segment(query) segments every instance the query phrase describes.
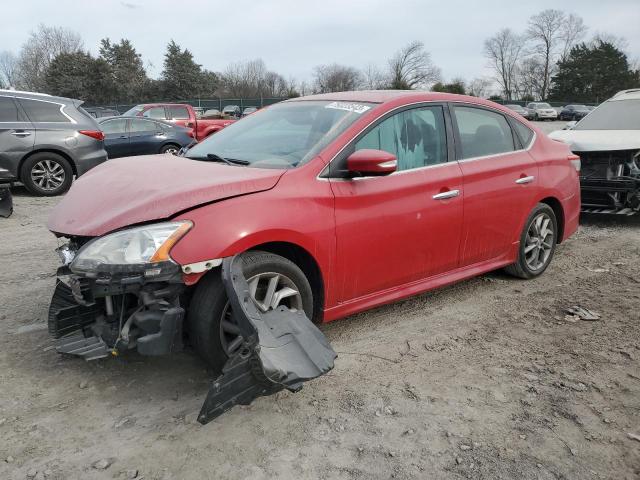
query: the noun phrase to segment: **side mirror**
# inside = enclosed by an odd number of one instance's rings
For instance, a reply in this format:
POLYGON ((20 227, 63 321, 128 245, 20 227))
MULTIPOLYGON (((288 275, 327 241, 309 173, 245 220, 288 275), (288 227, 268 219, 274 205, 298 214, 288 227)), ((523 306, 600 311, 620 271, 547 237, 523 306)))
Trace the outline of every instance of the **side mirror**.
POLYGON ((347 158, 347 168, 348 172, 367 176, 376 176, 387 175, 396 171, 397 167, 397 161, 396 156, 386 151, 371 149, 363 149, 355 152, 347 158))
POLYGON ((573 129, 577 123, 577 121, 571 121, 567 123, 563 129, 564 130, 566 130, 573 129))

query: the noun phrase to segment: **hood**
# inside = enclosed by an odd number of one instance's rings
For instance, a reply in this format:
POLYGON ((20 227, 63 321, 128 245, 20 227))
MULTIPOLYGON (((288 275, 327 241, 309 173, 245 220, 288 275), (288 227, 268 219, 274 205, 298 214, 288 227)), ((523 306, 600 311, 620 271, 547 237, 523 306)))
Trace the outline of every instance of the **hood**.
POLYGON ((575 152, 604 151, 613 150, 629 150, 640 149, 640 130, 560 130, 549 134, 550 138, 561 141, 569 145, 571 150, 575 152))
POLYGON ((262 169, 193 160, 164 154, 122 158, 108 161, 92 169, 75 181, 71 189, 51 213, 47 226, 53 233, 80 236, 98 236, 120 228, 144 222, 168 218, 177 213, 206 203, 246 194, 272 189, 286 170, 262 169))

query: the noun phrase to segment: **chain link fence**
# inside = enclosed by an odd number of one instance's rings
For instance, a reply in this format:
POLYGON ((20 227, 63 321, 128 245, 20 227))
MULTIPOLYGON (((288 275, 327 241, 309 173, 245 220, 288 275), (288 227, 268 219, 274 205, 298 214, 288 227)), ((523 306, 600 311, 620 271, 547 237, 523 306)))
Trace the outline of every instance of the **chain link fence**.
MULTIPOLYGON (((242 111, 247 107, 256 107, 261 108, 265 106, 271 105, 287 99, 286 97, 276 98, 267 98, 261 97, 259 98, 235 98, 197 99, 179 100, 165 101, 161 100, 152 102, 143 102, 146 103, 173 103, 188 104, 196 108, 200 108, 205 111, 214 109, 222 111, 225 106, 232 105, 238 105, 242 111)), ((113 110, 117 110, 121 114, 138 104, 115 104, 111 105, 100 105, 91 107, 103 108, 113 110)))

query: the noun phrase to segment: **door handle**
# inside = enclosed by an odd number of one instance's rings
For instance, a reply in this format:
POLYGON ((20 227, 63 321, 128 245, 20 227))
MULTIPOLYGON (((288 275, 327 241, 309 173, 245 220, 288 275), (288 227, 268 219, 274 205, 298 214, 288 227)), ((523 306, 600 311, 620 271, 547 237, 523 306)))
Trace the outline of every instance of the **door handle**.
POLYGON ((126 139, 129 137, 125 135, 121 136, 117 137, 120 139, 126 139))
POLYGON ((26 137, 31 135, 31 132, 25 131, 15 131, 10 134, 19 137, 26 137))
POLYGON ((525 177, 518 178, 515 182, 517 184, 527 184, 533 182, 535 178, 534 176, 527 176, 525 177))
POLYGON ((451 198, 459 196, 460 192, 459 190, 450 190, 435 195, 434 194, 432 198, 435 200, 442 200, 451 198))

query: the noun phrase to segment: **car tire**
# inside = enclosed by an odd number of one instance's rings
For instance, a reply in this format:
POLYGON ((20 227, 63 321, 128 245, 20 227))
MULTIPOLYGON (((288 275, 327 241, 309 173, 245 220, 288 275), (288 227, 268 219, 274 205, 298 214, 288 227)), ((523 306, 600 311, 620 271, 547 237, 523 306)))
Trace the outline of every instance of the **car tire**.
MULTIPOLYGON (((190 303, 187 318, 189 339, 194 348, 210 368, 219 373, 228 359, 227 349, 234 348, 233 342, 237 339, 233 332, 233 322, 230 315, 229 304, 219 269, 214 269, 199 281, 190 303)), ((288 259, 270 252, 258 251, 248 251, 242 257, 244 273, 249 282, 256 279, 267 282, 271 279, 270 275, 280 275, 278 282, 282 281, 281 285, 298 291, 300 297, 292 296, 275 306, 285 305, 290 308, 301 307, 309 319, 313 319, 313 295, 310 283, 300 268, 288 259), (292 303, 287 304, 286 300, 292 303)), ((258 282, 258 297, 263 289, 258 282)))
POLYGON ((546 204, 539 203, 528 216, 521 234, 517 260, 514 264, 508 266, 504 269, 509 274, 522 279, 530 279, 541 275, 546 269, 552 260, 556 247, 558 235, 558 229, 556 216, 552 208, 546 204))
POLYGON ((55 196, 60 195, 69 190, 73 180, 73 170, 68 160, 58 154, 50 152, 39 152, 29 157, 22 166, 21 171, 21 181, 29 192, 35 195, 42 196, 55 196))
POLYGON ((163 145, 159 152, 160 154, 164 154, 169 153, 175 155, 179 152, 181 148, 179 145, 175 144, 165 144, 167 145, 163 145))
POLYGON ((536 114, 534 114, 534 121, 539 121, 539 116, 536 112, 536 114))

